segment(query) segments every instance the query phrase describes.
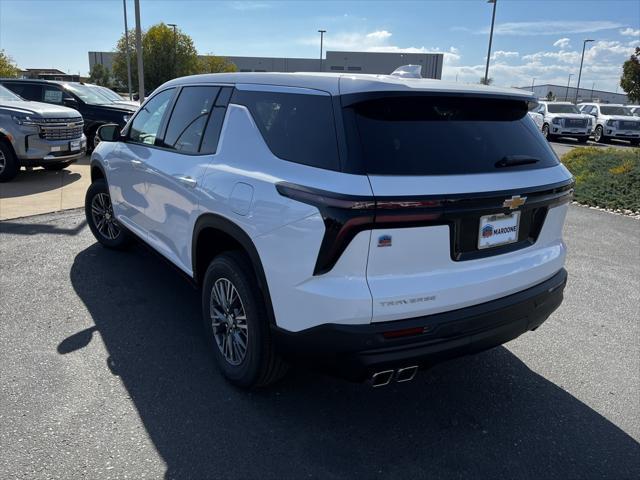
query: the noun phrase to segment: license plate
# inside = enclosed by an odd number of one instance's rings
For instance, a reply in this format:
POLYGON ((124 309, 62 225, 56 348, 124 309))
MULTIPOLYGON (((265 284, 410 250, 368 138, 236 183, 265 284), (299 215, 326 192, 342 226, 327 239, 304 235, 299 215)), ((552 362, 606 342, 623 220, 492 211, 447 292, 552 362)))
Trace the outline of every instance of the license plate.
POLYGON ((71 141, 69 145, 69 150, 71 151, 75 151, 80 150, 81 146, 81 144, 80 140, 76 140, 78 141, 71 141))
POLYGON ((515 212, 511 214, 506 214, 488 215, 480 217, 479 233, 478 240, 478 248, 483 249, 497 246, 516 242, 518 238, 520 212, 515 212))

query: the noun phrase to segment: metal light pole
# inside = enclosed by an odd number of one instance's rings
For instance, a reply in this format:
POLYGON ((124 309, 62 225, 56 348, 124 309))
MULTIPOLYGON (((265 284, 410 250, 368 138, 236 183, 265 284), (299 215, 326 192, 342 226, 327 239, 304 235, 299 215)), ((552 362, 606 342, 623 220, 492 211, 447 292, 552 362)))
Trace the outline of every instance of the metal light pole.
POLYGON ((132 100, 132 85, 131 66, 129 46, 128 35, 127 10, 126 4, 126 0, 123 0, 124 17, 125 37, 126 58, 127 66, 127 74, 128 86, 129 100, 132 100))
POLYGON ((592 84, 591 94, 591 98, 590 101, 593 102, 593 93, 595 85, 595 80, 592 84))
POLYGON ((494 26, 496 10, 497 0, 487 0, 487 3, 493 3, 493 8, 491 25, 489 43, 486 64, 484 80, 484 84, 487 85, 488 81, 488 75, 490 58, 492 45, 492 41, 494 26))
POLYGON ((174 78, 178 77, 177 76, 177 66, 176 62, 177 58, 177 44, 176 29, 177 25, 175 24, 166 24, 169 26, 173 28, 173 37, 174 45, 173 60, 173 64, 174 78))
POLYGON ((585 39, 583 42, 583 47, 581 60, 578 79, 577 83, 575 99, 575 102, 577 105, 579 92, 581 78, 581 74, 583 65, 585 51, 586 43, 590 42, 594 42, 594 40, 592 39, 585 39))
POLYGON ((565 97, 565 101, 569 100, 568 99, 568 92, 570 84, 571 76, 572 78, 573 74, 569 74, 568 79, 566 91, 565 97))
POLYGON ((323 37, 325 32, 326 34, 326 30, 321 29, 317 31, 319 32, 321 36, 320 41, 320 72, 324 71, 323 70, 323 37))
POLYGON ((531 91, 533 92, 534 90, 535 76, 533 79, 532 77, 531 91))
POLYGON ((140 104, 144 101, 145 96, 144 81, 144 68, 143 63, 142 40, 141 28, 140 11, 140 7, 139 0, 135 0, 135 9, 136 31, 136 44, 137 56, 138 78, 138 92, 140 104))

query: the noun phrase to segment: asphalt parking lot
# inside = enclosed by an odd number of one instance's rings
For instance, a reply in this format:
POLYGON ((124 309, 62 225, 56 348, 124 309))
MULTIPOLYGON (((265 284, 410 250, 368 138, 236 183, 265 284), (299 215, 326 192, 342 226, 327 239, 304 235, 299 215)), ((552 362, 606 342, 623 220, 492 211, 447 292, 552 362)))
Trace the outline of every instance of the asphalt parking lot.
POLYGON ((156 256, 140 245, 127 252, 113 252, 96 245, 79 210, 0 222, 0 361, 2 376, 0 387, 0 478, 119 478, 497 478, 597 478, 640 479, 640 330, 638 325, 640 298, 640 221, 572 205, 566 227, 569 279, 565 302, 543 327, 500 348, 445 364, 419 374, 414 382, 375 389, 297 370, 272 389, 249 393, 228 386, 216 371, 200 335, 198 292, 156 256))

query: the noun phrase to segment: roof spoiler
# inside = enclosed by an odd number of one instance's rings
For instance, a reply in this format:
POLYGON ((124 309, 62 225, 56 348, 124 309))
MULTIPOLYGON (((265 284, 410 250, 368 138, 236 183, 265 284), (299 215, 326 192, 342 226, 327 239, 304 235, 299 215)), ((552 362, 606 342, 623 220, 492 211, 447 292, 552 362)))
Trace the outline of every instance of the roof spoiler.
POLYGON ((422 65, 417 65, 410 64, 408 65, 400 66, 394 70, 391 74, 391 76, 395 76, 403 78, 422 78, 421 72, 422 70, 422 65))

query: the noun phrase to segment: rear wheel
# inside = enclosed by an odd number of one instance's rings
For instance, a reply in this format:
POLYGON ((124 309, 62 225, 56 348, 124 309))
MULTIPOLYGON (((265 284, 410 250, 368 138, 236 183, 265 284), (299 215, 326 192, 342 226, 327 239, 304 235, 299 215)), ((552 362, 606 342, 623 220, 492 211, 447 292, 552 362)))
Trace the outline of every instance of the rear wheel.
POLYGON ((548 124, 544 124, 542 128, 542 132, 544 137, 548 140, 550 141, 554 139, 555 137, 555 136, 549 133, 549 126, 548 124))
POLYGON ((131 242, 131 234, 122 227, 116 219, 114 215, 108 188, 104 179, 98 179, 90 185, 87 191, 85 199, 85 213, 88 224, 93 234, 100 244, 108 248, 117 249, 123 249, 131 242))
POLYGON ((220 370, 227 380, 236 385, 245 388, 265 386, 275 382, 286 373, 286 365, 275 351, 271 338, 270 329, 263 298, 250 262, 242 252, 233 251, 221 254, 213 260, 206 271, 202 293, 202 306, 204 327, 209 347, 220 370))
POLYGON ((19 171, 19 164, 11 148, 4 141, 0 141, 0 182, 7 182, 13 179, 19 171))

